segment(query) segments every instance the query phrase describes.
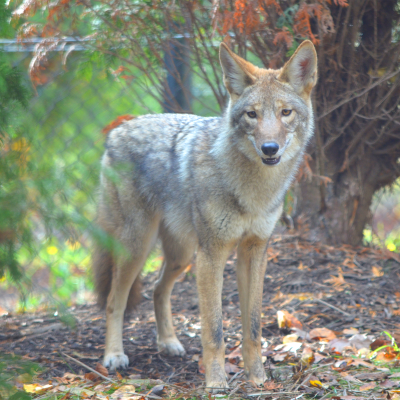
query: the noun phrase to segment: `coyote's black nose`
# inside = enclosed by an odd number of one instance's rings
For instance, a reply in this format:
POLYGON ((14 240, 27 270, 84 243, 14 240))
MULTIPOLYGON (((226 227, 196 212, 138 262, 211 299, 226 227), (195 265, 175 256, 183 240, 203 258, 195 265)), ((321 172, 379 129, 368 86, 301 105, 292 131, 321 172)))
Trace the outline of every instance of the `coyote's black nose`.
POLYGON ((261 149, 264 154, 270 157, 271 157, 277 153, 279 149, 279 145, 277 143, 273 142, 267 142, 263 144, 262 143, 261 149))

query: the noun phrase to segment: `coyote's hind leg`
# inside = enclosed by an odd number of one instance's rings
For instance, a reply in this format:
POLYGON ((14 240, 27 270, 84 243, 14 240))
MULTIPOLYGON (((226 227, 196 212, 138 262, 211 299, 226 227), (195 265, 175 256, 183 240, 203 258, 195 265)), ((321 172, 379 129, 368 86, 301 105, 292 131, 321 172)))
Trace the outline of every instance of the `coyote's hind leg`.
POLYGON ((160 233, 164 254, 164 260, 161 272, 156 284, 154 292, 154 304, 157 326, 157 342, 159 350, 174 356, 181 356, 185 354, 185 350, 175 334, 172 321, 170 297, 176 278, 180 275, 190 262, 194 252, 194 245, 188 242, 183 238, 184 242, 180 241, 164 228, 160 227, 160 233))
POLYGON ((113 370, 120 368, 126 368, 129 363, 128 357, 124 354, 122 338, 123 322, 124 313, 127 303, 128 296, 133 283, 140 272, 157 235, 158 221, 155 217, 151 218, 137 218, 135 223, 125 224, 118 238, 128 251, 128 254, 114 254, 114 266, 112 274, 112 279, 111 290, 107 300, 106 313, 106 345, 103 365, 113 370))

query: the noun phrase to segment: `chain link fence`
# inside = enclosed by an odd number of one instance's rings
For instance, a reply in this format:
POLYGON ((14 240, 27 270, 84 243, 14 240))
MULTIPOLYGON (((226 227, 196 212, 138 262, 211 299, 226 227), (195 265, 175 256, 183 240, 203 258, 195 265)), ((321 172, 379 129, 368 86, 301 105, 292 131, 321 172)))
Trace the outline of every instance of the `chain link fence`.
MULTIPOLYGON (((32 88, 28 107, 21 112, 7 132, 1 145, 1 157, 10 158, 10 163, 5 165, 6 169, 18 168, 18 173, 11 180, 3 179, 3 188, 8 187, 9 195, 0 207, 15 215, 12 223, 3 218, 0 230, 11 232, 6 241, 12 242, 12 249, 22 274, 21 279, 16 283, 7 272, 0 284, 0 311, 34 308, 42 304, 56 308, 76 302, 85 302, 91 299, 90 254, 92 240, 98 233, 94 224, 96 196, 101 156, 104 150, 104 142, 108 131, 122 120, 137 115, 163 111, 162 103, 153 97, 150 92, 142 90, 144 81, 139 82, 141 76, 123 75, 124 68, 105 68, 93 62, 81 63, 82 52, 74 50, 69 56, 68 70, 62 60, 63 49, 53 52, 42 75, 42 84, 32 88)), ((9 61, 26 76, 26 85, 32 86, 27 77, 33 49, 9 40, 3 40, 1 44, 9 61)), ((197 89, 195 95, 200 102, 193 101, 194 112, 205 115, 212 115, 209 109, 203 109, 201 105, 202 100, 212 106, 217 114, 220 108, 207 101, 207 87, 204 91, 197 89)), ((161 261, 157 258, 149 263, 157 264, 161 261)), ((189 86, 193 79, 188 79, 189 86)))

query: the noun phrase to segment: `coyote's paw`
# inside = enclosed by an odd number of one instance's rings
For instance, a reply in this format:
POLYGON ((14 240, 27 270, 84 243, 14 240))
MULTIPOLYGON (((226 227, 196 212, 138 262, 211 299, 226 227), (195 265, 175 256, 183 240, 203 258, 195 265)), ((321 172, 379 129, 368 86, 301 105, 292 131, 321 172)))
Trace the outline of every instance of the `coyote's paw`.
POLYGON ((180 342, 177 338, 172 338, 174 339, 169 339, 164 341, 160 340, 158 342, 158 347, 159 351, 160 351, 171 356, 184 356, 186 352, 184 348, 180 342))
POLYGON ((260 360, 254 364, 250 370, 249 372, 245 370, 245 374, 248 380, 252 382, 258 386, 262 386, 266 380, 266 376, 263 365, 260 360))
POLYGON ((127 356, 123 353, 110 353, 106 355, 105 355, 103 363, 103 365, 111 371, 122 368, 123 369, 127 368, 129 364, 129 360, 127 356))
POLYGON ((223 366, 223 362, 219 364, 217 360, 213 360, 209 368, 205 364, 206 370, 206 391, 210 393, 217 393, 225 391, 229 388, 226 378, 226 374, 223 366))
POLYGON ((226 380, 225 379, 220 381, 215 381, 207 382, 206 389, 206 391, 212 394, 216 394, 217 393, 226 391, 229 387, 226 380))

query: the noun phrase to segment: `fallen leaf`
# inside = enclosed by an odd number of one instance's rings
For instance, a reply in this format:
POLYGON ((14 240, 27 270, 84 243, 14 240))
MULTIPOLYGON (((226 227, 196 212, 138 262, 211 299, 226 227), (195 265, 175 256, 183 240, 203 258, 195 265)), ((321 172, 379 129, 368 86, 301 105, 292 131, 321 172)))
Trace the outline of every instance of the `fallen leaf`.
MULTIPOLYGON (((130 395, 134 394, 136 389, 134 385, 124 385, 120 387, 115 391, 115 392, 110 395, 110 399, 130 399, 133 397, 130 395)), ((139 394, 138 398, 142 397, 139 394)))
POLYGON ((305 365, 309 365, 314 362, 314 353, 311 348, 307 346, 308 347, 304 347, 300 360, 301 364, 305 365))
POLYGON ((384 271, 382 271, 382 268, 378 266, 372 266, 372 272, 375 277, 380 277, 384 275, 384 271))
POLYGON ((399 386, 400 382, 398 381, 394 381, 387 379, 386 380, 380 383, 380 387, 389 388, 391 388, 399 386))
POLYGON ((36 388, 40 387, 40 385, 38 384, 24 384, 23 387, 25 391, 25 392, 30 393, 36 393, 36 388))
POLYGON ((293 332, 297 335, 298 335, 299 338, 304 339, 305 339, 309 340, 309 336, 308 332, 305 331, 301 329, 296 328, 292 328, 293 332))
POLYGON ((290 334, 285 336, 284 336, 282 340, 282 343, 285 344, 289 343, 296 342, 299 336, 296 334, 290 334))
POLYGON ((396 372, 398 373, 395 373, 389 376, 389 378, 400 378, 400 372, 396 372))
POLYGON ((281 311, 277 311, 277 319, 279 328, 283 329, 284 328, 295 328, 302 329, 302 325, 300 321, 298 319, 288 312, 284 310, 279 310, 281 311))
POLYGON ((303 385, 305 385, 317 387, 322 387, 320 386, 315 386, 310 382, 315 382, 313 383, 319 382, 322 386, 322 384, 319 380, 317 376, 313 375, 311 375, 307 377, 306 380, 303 381, 303 385))
POLYGON ((106 377, 108 377, 108 372, 107 368, 102 365, 101 363, 97 363, 95 369, 95 370, 101 374, 106 377))
POLYGON ((374 350, 378 349, 378 348, 386 345, 390 345, 391 342, 387 340, 383 339, 377 339, 370 344, 370 349, 374 351, 374 350))
MULTIPOLYGON (((298 350, 302 347, 302 343, 298 342, 294 342, 283 345, 279 345, 283 347, 280 348, 282 352, 291 352, 295 354, 296 354, 298 350)), ((280 347, 278 346, 274 349, 278 349, 280 347)))
POLYGON ((335 333, 329 329, 325 328, 315 328, 309 332, 310 339, 315 340, 325 340, 329 341, 335 339, 336 337, 335 333))
POLYGON ((86 388, 76 387, 72 387, 74 388, 69 388, 68 391, 72 394, 78 395, 80 397, 86 398, 92 396, 94 396, 96 393, 93 391, 86 388))
POLYGON ((370 383, 360 386, 359 390, 361 391, 365 391, 370 390, 376 387, 376 386, 375 382, 370 382, 370 383))
POLYGON ((264 390, 273 390, 282 388, 284 386, 281 384, 279 384, 273 381, 266 381, 264 384, 264 390))
POLYGON ((322 282, 326 283, 331 283, 334 287, 339 288, 342 286, 350 286, 345 280, 342 273, 340 272, 339 272, 337 277, 332 275, 329 275, 332 277, 329 279, 327 279, 322 282))
POLYGON ((227 358, 229 362, 233 363, 237 363, 241 358, 242 360, 242 352, 240 347, 236 347, 232 352, 225 356, 225 358, 227 358))
POLYGON ((364 397, 360 397, 356 396, 347 395, 345 396, 340 396, 340 399, 345 400, 365 400, 365 398, 364 397))
POLYGON ((67 372, 63 375, 62 379, 66 380, 67 381, 72 381, 81 379, 81 376, 68 372, 67 372))
POLYGON ((355 375, 356 378, 362 380, 369 380, 373 381, 385 379, 388 375, 387 373, 381 372, 376 372, 374 373, 360 373, 355 375))
POLYGON ((164 391, 164 385, 157 385, 153 387, 151 391, 151 395, 152 394, 159 396, 162 396, 164 391))
POLYGON ((341 354, 347 348, 351 348, 350 341, 347 339, 335 338, 329 342, 328 347, 329 350, 334 353, 341 354))
POLYGON ((201 356, 198 361, 198 367, 199 373, 204 374, 205 374, 205 367, 203 363, 203 359, 201 356))
POLYGON ((361 383, 361 381, 357 379, 352 375, 347 372, 340 372, 341 377, 348 382, 361 383))
POLYGON ((272 359, 276 362, 280 362, 286 360, 284 359, 290 355, 287 353, 278 353, 280 354, 276 354, 272 356, 272 359))
POLYGON ((375 358, 375 361, 390 362, 395 362, 395 359, 397 354, 390 350, 393 350, 393 348, 387 348, 383 350, 385 351, 380 351, 375 358))
POLYGON ((323 387, 323 385, 320 381, 316 380, 310 380, 310 385, 316 387, 323 387))
POLYGON ((355 334, 350 340, 350 344, 356 348, 358 350, 362 349, 363 348, 370 348, 371 342, 365 335, 359 334, 355 334))
POLYGON ((101 379, 101 377, 97 374, 93 372, 89 372, 84 374, 84 378, 87 380, 94 381, 101 379))
POLYGON ((351 363, 352 362, 354 366, 361 366, 359 365, 366 367, 370 369, 376 369, 376 367, 372 364, 363 360, 359 359, 351 359, 351 363))
POLYGON ((313 362, 314 364, 318 363, 322 360, 327 358, 327 356, 317 353, 314 353, 314 362, 313 362))
POLYGON ((228 374, 234 374, 242 370, 236 365, 229 362, 228 362, 226 363, 225 364, 225 372, 228 374))
POLYGON ((351 328, 347 329, 344 329, 343 332, 344 335, 354 335, 359 333, 359 331, 355 328, 351 328))

